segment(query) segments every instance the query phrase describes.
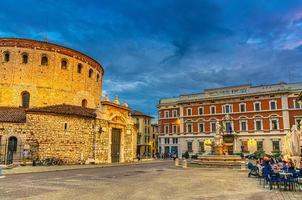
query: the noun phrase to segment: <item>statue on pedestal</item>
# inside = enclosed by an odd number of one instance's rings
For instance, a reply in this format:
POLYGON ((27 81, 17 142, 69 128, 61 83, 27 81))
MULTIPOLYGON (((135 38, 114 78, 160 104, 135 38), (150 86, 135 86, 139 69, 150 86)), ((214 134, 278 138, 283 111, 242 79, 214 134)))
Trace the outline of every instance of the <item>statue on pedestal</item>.
POLYGON ((217 121, 216 126, 216 135, 214 137, 215 141, 214 145, 214 149, 215 155, 223 155, 223 138, 221 132, 222 134, 221 130, 222 126, 220 125, 219 121, 217 121))
POLYGON ((300 131, 297 126, 298 125, 293 125, 291 131, 290 142, 291 152, 291 156, 290 154, 292 160, 297 168, 301 167, 300 166, 301 159, 300 154, 300 140, 302 136, 301 137, 302 133, 300 128, 300 131))

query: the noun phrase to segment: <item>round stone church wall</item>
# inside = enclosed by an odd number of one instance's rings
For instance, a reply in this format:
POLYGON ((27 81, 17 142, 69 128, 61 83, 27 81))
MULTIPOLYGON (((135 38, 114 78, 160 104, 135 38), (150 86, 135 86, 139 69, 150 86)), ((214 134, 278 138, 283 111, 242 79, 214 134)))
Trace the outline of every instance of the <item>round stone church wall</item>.
POLYGON ((4 38, 0 38, 0 106, 19 107, 19 106, 28 107, 34 107, 64 104, 83 106, 91 108, 95 108, 99 106, 101 100, 103 68, 98 62, 86 55, 71 49, 51 43, 24 39, 4 38))

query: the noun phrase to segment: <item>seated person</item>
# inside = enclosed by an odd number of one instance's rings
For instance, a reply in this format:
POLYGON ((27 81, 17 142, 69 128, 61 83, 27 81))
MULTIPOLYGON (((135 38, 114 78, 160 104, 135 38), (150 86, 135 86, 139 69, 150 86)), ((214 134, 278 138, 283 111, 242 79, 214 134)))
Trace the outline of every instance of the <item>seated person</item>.
POLYGON ((284 162, 282 161, 281 161, 277 163, 278 169, 281 170, 282 170, 284 166, 284 162))
POLYGON ((295 168, 294 164, 292 160, 291 159, 288 163, 288 171, 292 171, 296 169, 295 168))
POLYGON ((279 169, 277 164, 273 164, 273 165, 272 169, 274 173, 278 173, 279 169))

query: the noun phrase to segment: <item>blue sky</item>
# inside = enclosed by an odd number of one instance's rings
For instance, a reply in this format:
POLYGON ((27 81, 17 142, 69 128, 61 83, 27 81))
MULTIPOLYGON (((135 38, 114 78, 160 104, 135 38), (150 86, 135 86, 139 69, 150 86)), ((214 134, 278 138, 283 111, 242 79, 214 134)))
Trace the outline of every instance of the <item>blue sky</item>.
POLYGON ((160 98, 175 96, 182 94, 199 92, 206 88, 219 87, 250 83, 255 85, 275 83, 283 81, 290 82, 302 81, 302 1, 290 0, 219 0, 154 0, 150 1, 136 0, 106 0, 92 1, 72 0, 68 1, 48 0, 11 0, 0 2, 0 37, 19 37, 43 40, 47 34, 48 41, 73 48, 89 55, 97 60, 104 66, 105 72, 103 84, 103 93, 108 94, 112 99, 117 94, 121 100, 127 100, 128 104, 133 108, 155 116, 157 103, 160 98))

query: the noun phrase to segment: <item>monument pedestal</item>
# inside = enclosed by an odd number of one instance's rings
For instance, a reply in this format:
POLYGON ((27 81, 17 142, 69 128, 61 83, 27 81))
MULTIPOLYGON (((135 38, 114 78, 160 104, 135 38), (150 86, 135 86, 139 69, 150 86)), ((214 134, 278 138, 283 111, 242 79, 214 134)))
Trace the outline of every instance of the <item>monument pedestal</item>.
POLYGON ((223 146, 221 145, 219 146, 217 146, 213 149, 215 150, 214 153, 216 155, 224 155, 223 148, 223 146))
POLYGON ((198 160, 196 160, 190 163, 190 166, 195 167, 216 168, 234 168, 241 169, 243 164, 245 165, 245 163, 241 158, 240 156, 234 155, 207 155, 205 156, 198 156, 198 160))

